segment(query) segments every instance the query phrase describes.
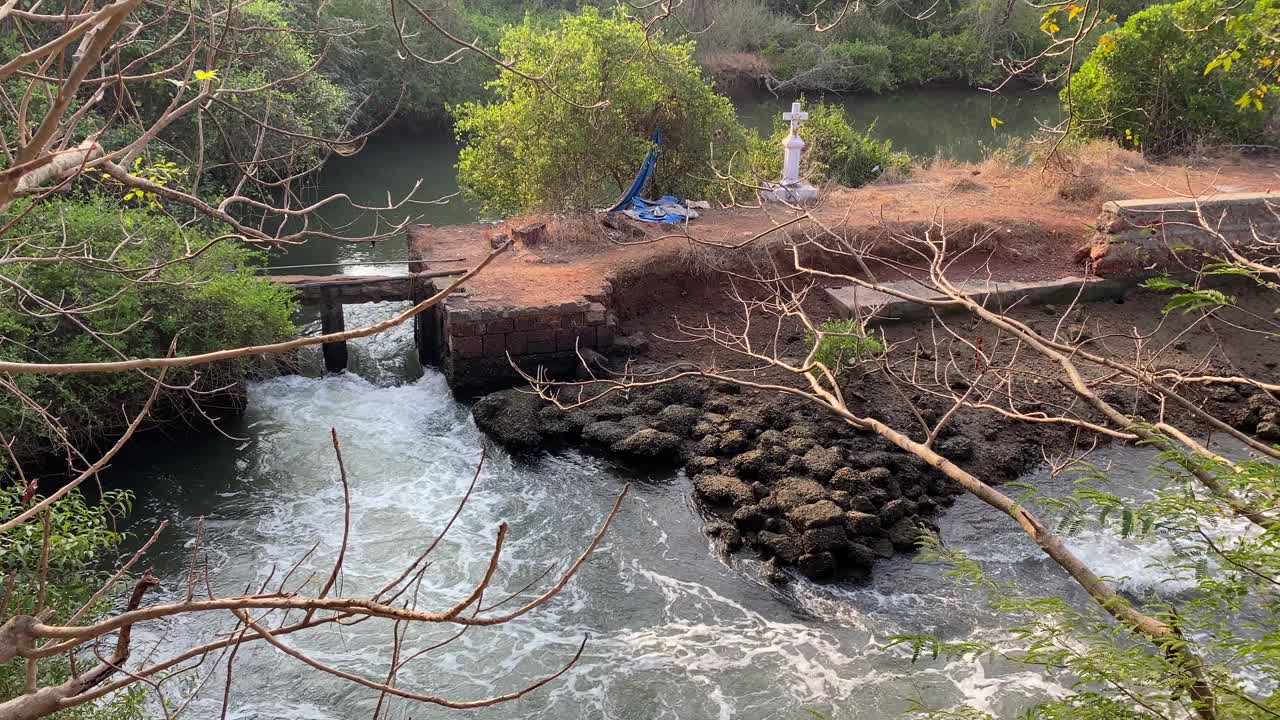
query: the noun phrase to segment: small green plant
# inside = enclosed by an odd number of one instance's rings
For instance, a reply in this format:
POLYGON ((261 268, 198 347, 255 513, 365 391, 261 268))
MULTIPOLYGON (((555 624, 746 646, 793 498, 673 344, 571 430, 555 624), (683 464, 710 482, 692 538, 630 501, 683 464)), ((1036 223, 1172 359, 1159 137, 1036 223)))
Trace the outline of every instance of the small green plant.
MULTIPOLYGON (((134 160, 132 174, 145 179, 160 186, 166 186, 173 180, 180 177, 183 173, 182 169, 174 163, 163 158, 158 159, 152 163, 145 165, 141 156, 134 160)), ((158 197, 155 193, 134 188, 126 192, 122 199, 139 204, 143 204, 152 209, 160 209, 158 197)))
POLYGON ((873 358, 885 352, 883 342, 873 335, 868 334, 857 320, 828 320, 817 327, 818 334, 809 333, 807 339, 810 344, 817 342, 817 349, 814 359, 833 373, 839 373, 845 368, 873 358))

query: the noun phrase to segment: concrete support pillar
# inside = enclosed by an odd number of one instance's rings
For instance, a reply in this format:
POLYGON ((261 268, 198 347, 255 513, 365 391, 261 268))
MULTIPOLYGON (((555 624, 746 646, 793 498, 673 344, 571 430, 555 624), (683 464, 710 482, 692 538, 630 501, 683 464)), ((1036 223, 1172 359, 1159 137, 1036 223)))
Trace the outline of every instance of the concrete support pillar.
MULTIPOLYGON (((344 372, 347 368, 348 358, 347 346, 345 342, 322 343, 322 353, 326 372, 334 373, 344 372)), ((343 305, 336 301, 330 301, 321 306, 321 314, 322 334, 327 334, 345 331, 345 323, 343 305)))

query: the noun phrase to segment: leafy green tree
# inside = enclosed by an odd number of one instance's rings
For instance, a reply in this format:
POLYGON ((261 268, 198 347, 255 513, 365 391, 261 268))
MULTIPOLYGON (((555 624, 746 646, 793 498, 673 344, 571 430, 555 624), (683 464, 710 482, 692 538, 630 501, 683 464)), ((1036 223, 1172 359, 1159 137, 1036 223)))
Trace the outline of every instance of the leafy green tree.
POLYGON ((1184 0, 1173 4, 1155 6, 1132 15, 1123 26, 1105 35, 1061 96, 1073 114, 1073 127, 1078 135, 1107 137, 1157 156, 1182 151, 1197 143, 1252 143, 1261 141, 1271 104, 1264 104, 1266 89, 1256 105, 1245 97, 1260 84, 1245 72, 1232 72, 1232 52, 1250 52, 1254 65, 1261 68, 1268 57, 1275 58, 1274 35, 1269 49, 1263 49, 1254 29, 1277 26, 1280 7, 1274 0, 1261 0, 1254 5, 1225 9, 1217 0, 1184 0))
MULTIPOLYGON (((332 22, 328 17, 300 18, 296 8, 276 0, 253 0, 235 6, 233 21, 245 29, 231 35, 228 45, 203 72, 216 72, 209 79, 234 93, 230 98, 211 104, 203 133, 192 115, 183 119, 166 138, 188 158, 187 165, 195 166, 202 153, 215 178, 228 183, 238 169, 230 163, 260 162, 259 176, 267 180, 289 177, 321 162, 328 155, 329 145, 310 138, 339 139, 347 129, 348 116, 354 101, 348 91, 314 70, 330 42, 292 31, 302 21, 323 26, 332 22), (263 125, 286 132, 264 132, 263 125), (253 57, 249 62, 242 61, 241 54, 253 57)), ((141 133, 166 106, 171 86, 163 84, 165 96, 143 106, 146 113, 129 132, 141 133)), ((194 96, 195 88, 189 88, 187 97, 194 96)))
MULTIPOLYGON (((388 122, 411 126, 448 121, 447 105, 485 97, 484 83, 491 77, 491 64, 473 53, 457 54, 458 47, 429 28, 419 28, 412 16, 406 17, 400 4, 395 19, 388 13, 387 3, 358 0, 341 0, 323 5, 326 19, 332 19, 352 34, 335 38, 321 71, 355 100, 358 106, 353 128, 360 131, 388 122), (395 20, 404 23, 403 32, 398 33, 395 20)), ((432 16, 458 37, 477 38, 486 45, 496 42, 502 29, 499 22, 469 8, 449 3, 432 16)))
POLYGON ((1280 91, 1280 5, 1273 0, 1261 0, 1251 13, 1231 17, 1226 20, 1227 30, 1235 39, 1235 44, 1224 48, 1205 69, 1206 76, 1218 70, 1225 74, 1233 73, 1233 68, 1245 79, 1245 91, 1233 103, 1242 111, 1275 114, 1276 96, 1280 91))
POLYGON ((628 187, 648 149, 653 131, 660 128, 663 138, 660 158, 653 178, 652 193, 697 197, 717 193, 715 167, 727 168, 747 143, 729 100, 717 94, 692 59, 693 44, 669 42, 659 37, 646 37, 644 27, 620 15, 605 15, 589 7, 578 15, 564 17, 557 28, 546 32, 527 21, 505 32, 499 50, 516 72, 504 72, 489 85, 499 99, 490 103, 467 103, 454 107, 458 138, 465 143, 458 164, 460 185, 467 194, 489 210, 506 213, 536 209, 549 210, 596 207, 609 203, 628 187))

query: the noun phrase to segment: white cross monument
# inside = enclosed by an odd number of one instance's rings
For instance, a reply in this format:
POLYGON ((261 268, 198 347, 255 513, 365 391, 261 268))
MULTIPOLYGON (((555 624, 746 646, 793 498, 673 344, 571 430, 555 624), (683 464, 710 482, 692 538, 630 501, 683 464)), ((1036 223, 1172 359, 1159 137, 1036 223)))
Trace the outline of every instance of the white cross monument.
POLYGON ((782 202, 803 202, 815 200, 818 195, 817 189, 800 178, 800 163, 805 143, 798 133, 800 123, 808 119, 809 113, 802 111, 800 102, 793 102, 791 111, 783 113, 783 119, 790 122, 790 132, 783 141, 784 154, 783 165, 783 175, 780 183, 770 184, 764 195, 766 199, 782 202))

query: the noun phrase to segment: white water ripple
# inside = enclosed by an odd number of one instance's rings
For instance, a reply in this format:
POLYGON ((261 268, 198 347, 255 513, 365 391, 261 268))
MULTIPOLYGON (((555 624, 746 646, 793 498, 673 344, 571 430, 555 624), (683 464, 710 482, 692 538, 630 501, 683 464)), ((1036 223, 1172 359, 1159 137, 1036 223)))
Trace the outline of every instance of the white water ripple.
MULTIPOLYGON (((979 636, 997 643, 1005 639, 1002 619, 987 610, 978 595, 941 577, 941 569, 898 558, 880 564, 872 584, 817 586, 800 579, 778 589, 759 580, 749 558, 727 564, 715 555, 688 500, 688 481, 681 475, 633 475, 601 460, 572 453, 519 463, 493 447, 463 515, 436 551, 420 588, 419 607, 442 608, 469 594, 487 562, 500 520, 511 524, 501 570, 485 598, 496 601, 548 570, 554 578, 591 538, 625 481, 634 487, 614 530, 580 575, 558 599, 508 626, 471 629, 445 648, 413 663, 399 678, 404 687, 466 700, 505 692, 557 671, 589 636, 581 661, 558 681, 524 699, 471 713, 479 718, 804 718, 810 708, 839 719, 893 717, 915 700, 943 708, 966 702, 1006 717, 1044 696, 1063 693, 1062 685, 1021 668, 985 661, 911 661, 907 652, 882 648, 895 634, 929 632, 951 639, 979 636)), ((339 592, 355 596, 379 588, 416 557, 446 523, 467 490, 486 442, 436 372, 413 383, 382 387, 350 374, 321 378, 287 377, 251 386, 249 415, 234 433, 250 438, 244 443, 211 439, 208 447, 160 456, 149 466, 134 469, 145 517, 167 516, 190 538, 197 515, 204 515, 215 592, 228 595, 279 577, 314 548, 293 573, 292 587, 306 578, 312 592, 324 581, 340 545, 342 497, 329 431, 336 428, 352 492, 352 537, 339 592)), ((247 646, 237 655, 232 718, 300 717, 317 720, 370 716, 376 694, 307 668, 266 646, 247 646)), ((1054 571, 986 509, 963 500, 942 522, 949 541, 990 556, 996 572, 1031 578, 1048 593, 1055 587, 1054 571)), ((372 622, 290 636, 288 641, 320 660, 378 679, 386 674, 390 626, 372 622)), ((141 634, 160 650, 181 647, 232 627, 231 620, 188 617, 146 627, 141 634)), ((176 542, 157 559, 165 593, 183 594, 188 549, 176 542)), ((209 681, 193 705, 193 717, 217 717, 223 682, 209 681)), ((407 651, 447 638, 454 628, 413 628, 406 640, 407 651)), ((394 701, 392 717, 432 718, 446 714, 439 708, 394 701)))

